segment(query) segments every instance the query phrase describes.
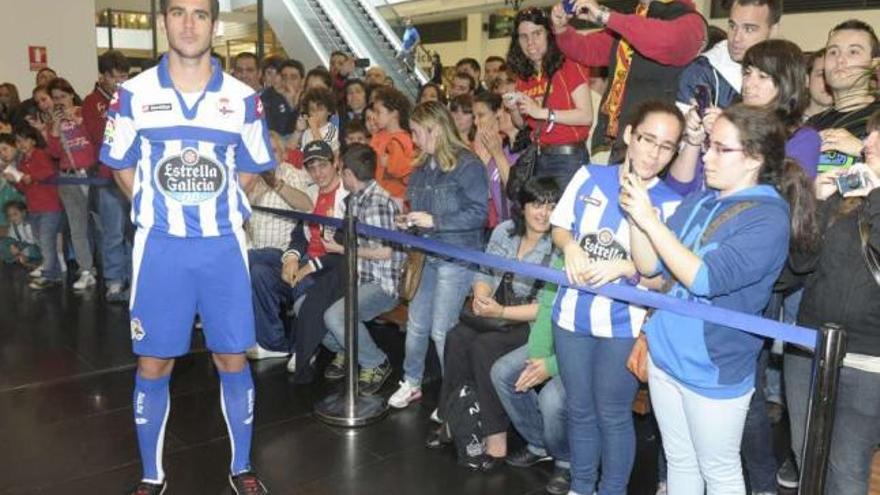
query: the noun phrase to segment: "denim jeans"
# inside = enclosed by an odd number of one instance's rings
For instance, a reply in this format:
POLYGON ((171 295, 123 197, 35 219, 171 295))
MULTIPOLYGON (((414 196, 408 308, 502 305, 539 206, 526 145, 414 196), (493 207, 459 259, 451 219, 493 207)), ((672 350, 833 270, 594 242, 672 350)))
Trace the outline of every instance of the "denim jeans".
POLYGON ((527 443, 527 448, 534 454, 543 456, 548 454, 553 457, 557 466, 568 469, 570 465, 570 456, 566 426, 565 391, 560 376, 553 377, 536 392, 534 388, 524 392, 517 392, 514 385, 524 369, 528 354, 528 345, 526 344, 498 359, 492 367, 490 375, 496 392, 506 412, 514 426, 527 443))
POLYGON ((434 342, 441 365, 444 361, 444 353, 446 333, 457 323, 464 300, 469 292, 474 272, 469 266, 428 258, 425 263, 419 287, 409 306, 406 332, 405 353, 403 367, 405 380, 413 386, 420 386, 424 371, 425 357, 429 344, 429 338, 434 342))
POLYGON ((649 386, 656 419, 660 428, 668 469, 667 489, 671 495, 742 495, 746 493, 740 457, 740 445, 752 392, 733 399, 713 399, 700 395, 689 389, 649 361, 649 386))
MULTIPOLYGON (((796 324, 800 304, 803 294, 803 288, 783 298, 780 294, 774 292, 767 310, 765 310, 764 316, 772 319, 776 319, 788 324, 796 324)), ((785 400, 783 393, 782 382, 782 364, 777 364, 777 360, 771 357, 769 365, 766 368, 766 383, 764 387, 764 391, 767 401, 779 404, 784 404, 785 400)), ((781 352, 776 351, 773 355, 779 355, 781 352)))
POLYGON ((571 448, 571 491, 583 495, 591 495, 596 489, 600 495, 625 495, 635 457, 636 437, 632 414, 632 404, 638 389, 637 379, 625 366, 635 341, 631 338, 600 338, 563 329, 553 324, 554 342, 560 374, 566 393, 569 444, 571 448), (602 475, 596 488, 600 463, 602 475))
MULTIPOLYGON (((867 493, 873 452, 880 441, 880 374, 843 366, 841 370, 834 420, 825 493, 829 495, 863 495, 867 493)), ((804 353, 787 348, 784 360, 784 371, 787 402, 791 426, 792 446, 798 465, 802 466, 802 459, 812 364, 812 358, 804 353)))
POLYGON ((258 344, 264 349, 282 352, 292 352, 294 336, 287 338, 283 319, 281 315, 284 310, 295 302, 312 285, 313 281, 309 276, 292 288, 281 277, 282 272, 281 251, 273 248, 253 249, 248 251, 253 297, 256 338, 258 344))
POLYGON ((77 263, 81 272, 92 271, 94 267, 94 262, 89 235, 89 217, 88 188, 78 185, 63 185, 58 187, 58 192, 64 207, 70 230, 72 242, 77 263))
POLYGON ((128 217, 129 204, 120 191, 114 186, 98 188, 99 209, 101 225, 101 251, 103 267, 103 279, 108 282, 125 282, 130 278, 131 270, 131 241, 125 237, 126 229, 129 222, 128 217))
MULTIPOLYGON (((358 287, 357 307, 358 349, 358 364, 363 368, 375 368, 387 360, 386 354, 380 350, 372 338, 364 322, 369 321, 381 314, 394 308, 398 303, 397 297, 384 292, 378 284, 365 284, 358 287)), ((326 310, 324 314, 324 321, 328 331, 323 340, 323 344, 334 353, 342 352, 345 348, 345 298, 341 298, 326 310)))
POLYGON ((61 272, 59 264, 59 258, 57 254, 57 239, 60 228, 62 216, 62 212, 49 212, 45 213, 31 213, 29 216, 32 222, 43 259, 42 268, 42 277, 49 280, 57 281, 61 279, 61 272))
POLYGON ((561 191, 564 191, 573 176, 581 166, 587 164, 589 160, 589 156, 585 148, 581 153, 571 154, 551 154, 543 153, 538 156, 534 172, 534 176, 539 177, 552 177, 556 179, 561 191))

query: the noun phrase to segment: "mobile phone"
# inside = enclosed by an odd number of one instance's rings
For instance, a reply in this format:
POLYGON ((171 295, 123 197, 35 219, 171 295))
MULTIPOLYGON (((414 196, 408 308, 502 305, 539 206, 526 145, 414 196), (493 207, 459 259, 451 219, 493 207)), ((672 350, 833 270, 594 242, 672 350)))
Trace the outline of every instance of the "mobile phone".
POLYGON ((369 68, 371 64, 371 60, 368 58, 359 58, 355 60, 355 67, 364 69, 369 68))
POLYGON ((694 90, 694 98, 697 104, 697 108, 699 116, 702 117, 704 116, 706 111, 711 104, 710 92, 708 87, 704 85, 697 85, 694 90))

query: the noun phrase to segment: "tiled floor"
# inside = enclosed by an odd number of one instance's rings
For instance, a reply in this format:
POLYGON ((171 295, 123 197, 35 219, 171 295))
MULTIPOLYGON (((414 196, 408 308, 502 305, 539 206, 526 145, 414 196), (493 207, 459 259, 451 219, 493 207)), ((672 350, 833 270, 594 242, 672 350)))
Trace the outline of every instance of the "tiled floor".
MULTIPOLYGON (((35 294, 27 289, 25 272, 2 266, 0 270, 0 464, 0 494, 121 494, 138 478, 140 473, 130 401, 134 367, 125 306, 106 305, 97 292, 79 295, 59 289, 35 294)), ((312 403, 330 391, 328 384, 296 385, 289 378, 282 359, 253 364, 257 393, 253 462, 274 494, 316 495, 464 495, 468 494, 505 495, 541 494, 550 466, 524 470, 505 467, 491 474, 474 473, 457 466, 453 451, 430 451, 422 446, 430 425, 428 417, 435 404, 437 385, 427 387, 424 402, 404 410, 391 412, 382 422, 362 429, 348 430, 326 426, 312 417, 312 403)), ((167 431, 165 465, 169 481, 169 494, 226 494, 225 475, 230 456, 219 404, 219 387, 211 362, 197 333, 192 354, 178 361, 172 383, 172 410, 167 431)), ((630 487, 630 494, 652 495, 656 477, 657 437, 650 418, 638 418, 638 456, 630 487)), ((380 345, 388 351, 397 370, 402 359, 403 335, 393 327, 375 328, 380 345)), ((386 396, 394 390, 391 380, 384 391, 386 396)))

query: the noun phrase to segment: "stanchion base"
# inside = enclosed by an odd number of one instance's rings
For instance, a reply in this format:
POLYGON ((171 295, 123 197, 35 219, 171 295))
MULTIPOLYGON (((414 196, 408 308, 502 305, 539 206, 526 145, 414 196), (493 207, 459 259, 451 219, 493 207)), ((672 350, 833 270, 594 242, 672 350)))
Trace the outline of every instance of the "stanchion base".
POLYGON ((381 396, 357 396, 353 415, 349 416, 346 400, 346 394, 342 392, 332 394, 319 401, 315 406, 315 413, 318 420, 330 425, 348 427, 362 427, 382 419, 388 411, 388 405, 381 396))

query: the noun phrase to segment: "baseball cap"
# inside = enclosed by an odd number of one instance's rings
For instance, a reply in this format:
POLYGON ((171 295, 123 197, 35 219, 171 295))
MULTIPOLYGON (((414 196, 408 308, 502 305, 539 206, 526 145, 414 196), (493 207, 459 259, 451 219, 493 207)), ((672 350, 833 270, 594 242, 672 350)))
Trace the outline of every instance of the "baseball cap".
POLYGON ((333 162, 333 152, 329 144, 321 140, 315 140, 308 143, 303 149, 303 164, 306 165, 311 160, 320 158, 333 162))

